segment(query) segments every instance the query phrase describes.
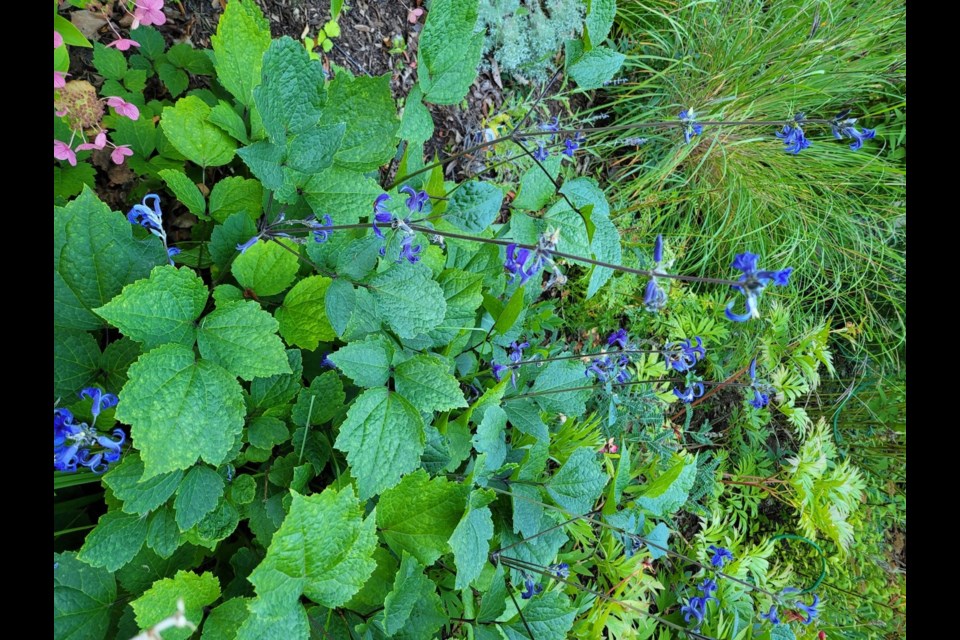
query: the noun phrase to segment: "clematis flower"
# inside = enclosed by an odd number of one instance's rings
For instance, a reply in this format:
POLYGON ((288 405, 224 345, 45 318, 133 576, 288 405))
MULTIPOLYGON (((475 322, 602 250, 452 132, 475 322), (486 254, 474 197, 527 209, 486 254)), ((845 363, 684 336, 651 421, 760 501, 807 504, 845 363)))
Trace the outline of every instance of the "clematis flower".
POLYGON ((710 560, 713 567, 722 568, 724 564, 734 559, 732 553, 727 549, 713 545, 710 545, 708 548, 713 554, 710 560))
POLYGON ((384 203, 392 199, 388 194, 382 194, 376 198, 374 205, 374 218, 372 222, 375 235, 380 239, 384 239, 384 234, 377 225, 380 224, 389 224, 393 221, 393 216, 386 208, 384 203))
POLYGON ((702 345, 702 340, 699 336, 695 336, 696 346, 693 345, 690 339, 686 339, 678 343, 669 343, 665 344, 663 353, 665 361, 669 366, 679 372, 684 372, 694 367, 699 361, 705 357, 705 350, 702 345))
MULTIPOLYGON (((71 74, 58 71, 54 71, 54 89, 60 89, 64 88, 66 83, 65 77, 71 74)), ((57 115, 63 115, 62 113, 57 115)))
POLYGON ((76 154, 67 143, 55 139, 54 144, 54 155, 55 159, 68 161, 72 167, 77 165, 76 154))
POLYGON ((112 408, 118 404, 118 399, 116 395, 107 393, 106 394, 100 389, 96 387, 89 387, 81 390, 79 394, 79 398, 90 398, 92 402, 91 411, 95 423, 96 419, 102 410, 112 408))
POLYGON ((801 126, 801 124, 805 118, 804 113, 797 113, 794 117, 795 124, 791 125, 785 125, 781 131, 774 134, 784 141, 786 153, 799 154, 801 150, 809 147, 813 144, 806 138, 801 126))
POLYGON ((777 286, 786 286, 789 282, 789 277, 793 271, 792 267, 777 271, 757 270, 758 255, 748 252, 737 254, 731 266, 735 269, 740 270, 743 274, 739 279, 740 285, 732 285, 746 296, 745 306, 746 310, 743 314, 734 313, 733 307, 736 302, 732 301, 725 307, 725 314, 728 319, 737 322, 745 322, 752 318, 759 318, 758 299, 765 287, 772 283, 777 286))
POLYGON ((566 139, 564 142, 565 148, 561 153, 571 158, 574 158, 574 152, 580 148, 581 144, 585 139, 585 137, 581 132, 577 132, 573 139, 566 139))
POLYGON ((134 155, 133 152, 129 145, 120 145, 115 147, 111 154, 111 159, 115 164, 120 165, 124 164, 125 157, 134 155))
POLYGON ((852 138, 854 141, 849 145, 851 150, 856 151, 862 147, 864 140, 873 139, 876 134, 876 130, 864 128, 861 132, 855 125, 857 118, 848 118, 849 110, 847 110, 837 116, 831 123, 832 130, 836 139, 852 138))
POLYGON ((417 211, 415 212, 421 213, 424 207, 429 201, 429 195, 424 191, 416 191, 407 185, 399 189, 400 192, 407 193, 409 197, 405 201, 407 208, 412 212, 417 211))
POLYGON ((405 259, 414 264, 420 260, 421 245, 412 246, 414 235, 405 235, 401 241, 401 253, 400 251, 398 262, 401 262, 405 259))
POLYGON ((136 7, 133 13, 134 19, 130 29, 135 29, 142 25, 146 26, 155 25, 161 25, 165 23, 166 19, 162 10, 163 8, 164 0, 137 0, 136 7))
POLYGON ((778 616, 778 613, 776 605, 771 605, 769 611, 765 614, 761 613, 760 617, 767 620, 773 624, 776 625, 782 624, 778 616))
POLYGON ((117 114, 128 118, 135 121, 139 118, 139 110, 137 106, 124 100, 119 97, 114 96, 112 97, 108 97, 106 101, 107 105, 115 109, 117 114))
POLYGON ((537 145, 538 145, 537 149, 532 152, 532 155, 537 161, 542 162, 546 160, 550 156, 550 152, 546 149, 542 141, 538 141, 537 145))
POLYGON ((107 44, 106 47, 114 47, 120 51, 126 51, 133 47, 141 47, 140 43, 137 42, 131 39, 119 38, 112 42, 107 44))
POLYGON ((704 392, 704 384, 697 382, 681 391, 677 388, 673 388, 673 392, 683 403, 692 403, 694 399, 703 396, 704 392))
POLYGON ((700 135, 703 130, 703 126, 695 122, 695 113, 692 108, 680 112, 679 119, 685 124, 684 129, 684 135, 685 143, 689 143, 693 136, 700 135))
POLYGON ((654 250, 653 254, 654 262, 651 278, 648 282, 645 289, 643 302, 646 310, 655 312, 665 307, 667 300, 667 292, 658 284, 657 275, 665 275, 665 273, 660 267, 663 257, 663 241, 662 234, 658 234, 655 240, 654 250))
POLYGON ((529 599, 533 597, 533 595, 541 593, 544 588, 539 584, 535 584, 533 578, 527 574, 524 582, 525 588, 520 597, 524 599, 529 599))
POLYGON ((551 574, 559 578, 564 579, 568 578, 570 573, 569 569, 569 565, 567 563, 549 564, 548 570, 551 574))
POLYGON ((818 606, 820 601, 819 596, 815 594, 813 603, 809 606, 799 601, 794 602, 795 606, 806 614, 806 618, 800 622, 805 625, 809 625, 819 614, 818 606))
POLYGON ((260 239, 260 235, 258 234, 247 241, 236 245, 236 249, 241 253, 244 253, 248 249, 254 245, 260 239))
POLYGON ((706 600, 701 597, 693 597, 681 608, 680 612, 684 617, 685 622, 690 623, 691 618, 696 618, 696 624, 698 625, 703 622, 705 612, 706 600))
POLYGON ((325 214, 323 220, 322 224, 314 220, 308 221, 308 225, 312 230, 315 242, 322 243, 327 241, 332 231, 328 228, 333 226, 333 222, 332 218, 329 214, 325 214))
POLYGON ((162 226, 162 214, 159 204, 159 196, 155 194, 147 194, 143 199, 141 204, 134 205, 127 215, 129 221, 133 224, 144 227, 154 235, 165 238, 165 233, 162 226), (146 203, 152 199, 152 210, 146 203))
POLYGON ((97 135, 92 143, 81 143, 76 149, 76 151, 97 150, 102 150, 106 145, 106 132, 101 130, 97 135))
POLYGON ((617 343, 621 349, 627 349, 629 344, 629 339, 628 334, 625 329, 621 328, 609 335, 607 341, 608 345, 612 346, 617 343))

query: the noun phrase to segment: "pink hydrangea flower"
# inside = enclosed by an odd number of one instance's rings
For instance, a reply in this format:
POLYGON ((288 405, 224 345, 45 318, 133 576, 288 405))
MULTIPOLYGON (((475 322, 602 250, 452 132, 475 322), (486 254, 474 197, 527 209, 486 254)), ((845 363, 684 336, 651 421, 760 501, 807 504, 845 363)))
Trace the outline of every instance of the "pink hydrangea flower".
POLYGON ((139 26, 161 25, 165 23, 166 19, 162 10, 163 8, 164 0, 138 0, 134 14, 134 19, 130 29, 135 29, 139 26))
POLYGON ((61 33, 60 35, 55 29, 54 34, 54 47, 55 49, 63 45, 64 43, 61 33))
POLYGON ((106 131, 99 131, 93 143, 81 143, 76 149, 76 151, 96 150, 100 150, 104 148, 106 144, 106 131))
POLYGON ((65 77, 70 74, 63 72, 58 71, 54 71, 54 89, 60 89, 65 87, 65 77))
POLYGON ((116 113, 119 115, 127 117, 135 121, 139 118, 139 110, 137 106, 126 101, 119 97, 114 96, 107 98, 107 105, 115 109, 116 113))
POLYGON ((140 47, 141 45, 137 42, 131 39, 120 38, 106 45, 106 47, 114 47, 121 51, 126 51, 133 47, 140 47))
POLYGON ((115 147, 111 154, 111 158, 114 163, 121 166, 124 162, 126 156, 132 156, 134 152, 133 152, 128 145, 121 145, 115 147))
POLYGON ((54 144, 54 158, 60 160, 67 160, 72 166, 76 166, 77 162, 75 153, 67 143, 55 139, 54 144))

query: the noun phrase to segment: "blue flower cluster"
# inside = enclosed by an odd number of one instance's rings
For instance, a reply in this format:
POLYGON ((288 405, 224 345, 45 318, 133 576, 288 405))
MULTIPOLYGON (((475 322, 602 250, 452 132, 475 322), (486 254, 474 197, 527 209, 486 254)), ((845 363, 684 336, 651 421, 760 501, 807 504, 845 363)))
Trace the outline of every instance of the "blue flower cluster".
POLYGON ((774 390, 772 386, 766 383, 758 382, 756 378, 756 357, 751 362, 749 372, 751 383, 750 388, 753 392, 754 396, 750 403, 754 408, 760 409, 764 407, 769 403, 770 395, 774 390))
POLYGON ((126 438, 124 431, 118 428, 113 431, 114 439, 99 433, 94 427, 97 418, 101 411, 116 406, 118 399, 114 394, 105 394, 97 387, 84 388, 80 393, 81 398, 87 397, 91 399, 92 424, 77 423, 71 411, 65 408, 54 409, 54 470, 65 472, 76 472, 79 466, 85 466, 95 473, 104 473, 110 464, 120 459, 122 453, 121 448, 126 438))
POLYGON ((812 144, 805 136, 804 132, 801 125, 805 118, 805 114, 801 112, 796 114, 794 118, 795 123, 791 125, 785 125, 781 131, 774 134, 779 138, 784 142, 786 153, 799 154, 802 149, 809 148, 812 144))
POLYGON ((705 357, 705 349, 703 346, 702 340, 699 336, 695 336, 696 346, 693 345, 690 339, 686 339, 678 343, 666 343, 662 351, 666 364, 678 372, 685 372, 696 366, 697 363, 705 357))
POLYGON ((719 589, 717 583, 711 579, 706 579, 697 587, 701 595, 690 598, 686 605, 681 608, 681 614, 683 614, 685 622, 690 623, 691 618, 696 618, 696 624, 700 625, 703 621, 706 614, 706 606, 708 601, 712 600, 719 603, 719 600, 711 594, 719 589))
POLYGON ((162 213, 159 203, 159 196, 155 194, 147 194, 140 204, 135 204, 127 214, 128 221, 132 224, 142 227, 161 239, 166 250, 170 265, 174 264, 172 257, 182 252, 179 248, 167 246, 167 236, 162 224, 162 213), (152 205, 148 206, 148 201, 152 201, 152 205))
POLYGON ((523 350, 531 345, 526 341, 519 343, 514 341, 510 346, 508 357, 512 364, 508 365, 503 365, 495 363, 492 364, 492 373, 495 379, 499 382, 502 378, 505 371, 511 369, 511 382, 514 388, 516 388, 517 370, 523 358, 523 350))
POLYGON ((710 560, 712 567, 721 568, 728 562, 735 560, 732 554, 728 549, 714 545, 710 545, 708 549, 712 554, 710 560))
POLYGON ((679 115, 680 121, 684 123, 684 137, 685 143, 689 143, 693 136, 700 135, 703 130, 703 126, 695 122, 695 113, 693 109, 690 109, 681 111, 679 115))
MULTIPOLYGON (((399 230, 404 234, 401 240, 401 250, 399 255, 398 262, 406 260, 413 265, 421 259, 422 245, 414 245, 415 232, 408 226, 411 222, 409 216, 405 219, 395 218, 384 204, 392 198, 387 194, 382 194, 374 201, 374 213, 372 224, 376 236, 382 240, 385 238, 384 234, 379 225, 388 225, 399 230)), ((410 212, 422 213, 429 200, 428 194, 424 191, 417 191, 408 186, 400 187, 400 192, 408 194, 404 204, 410 212)), ((381 246, 379 252, 381 256, 385 255, 386 246, 381 246)))
POLYGON ((535 583, 534 579, 528 572, 522 572, 524 579, 524 583, 525 587, 524 590, 521 594, 521 599, 531 599, 533 596, 542 592, 544 588, 539 583, 535 583))
MULTIPOLYGON (((606 355, 591 359, 591 363, 585 372, 586 376, 594 375, 600 383, 612 380, 622 384, 630 381, 631 375, 629 370, 630 358, 626 353, 619 353, 616 358, 606 355)), ((607 341, 608 345, 612 347, 616 345, 621 349, 626 350, 631 346, 627 332, 622 328, 609 335, 607 341)))
POLYGON ((566 278, 559 270, 552 258, 552 252, 556 250, 559 239, 559 230, 552 230, 540 235, 535 249, 520 248, 514 243, 508 244, 506 250, 506 259, 504 263, 504 269, 510 274, 508 282, 512 283, 519 277, 519 284, 523 285, 546 266, 551 268, 552 274, 546 286, 548 288, 555 284, 562 284, 566 282, 566 278))
MULTIPOLYGON (((818 595, 814 594, 812 603, 808 605, 798 600, 793 603, 794 607, 804 615, 793 612, 794 617, 792 619, 798 620, 804 625, 810 625, 819 615, 819 610, 820 600, 818 595)), ((772 604, 766 614, 760 614, 760 617, 775 625, 783 624, 778 613, 778 608, 776 604, 772 604)), ((790 593, 797 593, 799 590, 795 588, 789 587, 781 591, 780 597, 790 593)))
POLYGON ((731 266, 744 274, 739 279, 740 285, 732 286, 746 296, 745 306, 746 310, 743 314, 734 313, 733 307, 736 302, 732 301, 725 307, 725 314, 728 319, 737 322, 745 322, 752 318, 759 318, 758 299, 765 287, 772 283, 777 286, 786 286, 789 282, 789 277, 793 271, 792 267, 777 271, 758 270, 757 265, 759 255, 748 252, 737 254, 731 266))
POLYGON ((864 140, 873 139, 876 134, 876 130, 864 128, 861 132, 856 126, 857 118, 848 118, 849 110, 847 110, 837 116, 831 123, 833 134, 837 140, 841 140, 845 138, 853 139, 853 142, 849 145, 851 150, 856 151, 862 147, 864 140))
POLYGON ((667 300, 667 296, 666 292, 657 280, 657 275, 665 275, 665 272, 661 270, 660 266, 663 260, 663 241, 662 234, 658 234, 655 241, 653 254, 654 264, 651 273, 651 278, 646 286, 643 301, 646 310, 655 312, 665 307, 667 300))

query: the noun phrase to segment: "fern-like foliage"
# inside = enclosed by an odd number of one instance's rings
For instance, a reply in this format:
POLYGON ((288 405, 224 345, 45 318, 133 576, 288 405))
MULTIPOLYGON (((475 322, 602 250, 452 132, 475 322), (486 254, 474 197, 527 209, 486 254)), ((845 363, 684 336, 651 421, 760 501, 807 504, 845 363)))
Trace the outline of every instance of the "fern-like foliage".
POLYGON ((819 533, 834 541, 844 554, 853 542, 854 529, 848 518, 859 508, 866 484, 860 471, 846 460, 836 464, 836 447, 827 429, 825 421, 821 419, 801 447, 797 455, 788 459, 785 469, 788 475, 788 481, 795 494, 794 506, 799 512, 799 525, 804 534, 812 538, 819 533))

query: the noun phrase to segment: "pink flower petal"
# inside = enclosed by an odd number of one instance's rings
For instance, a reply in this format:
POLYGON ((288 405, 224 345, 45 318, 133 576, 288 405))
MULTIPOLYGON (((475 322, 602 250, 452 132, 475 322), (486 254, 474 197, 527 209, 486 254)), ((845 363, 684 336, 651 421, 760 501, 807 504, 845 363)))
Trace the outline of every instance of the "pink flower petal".
POLYGON ((137 42, 131 39, 120 38, 106 45, 108 47, 114 47, 121 51, 126 51, 133 47, 140 47, 141 45, 137 42))
POLYGON ((54 157, 59 160, 67 160, 72 166, 76 166, 77 162, 75 153, 67 143, 55 139, 54 144, 54 157))
POLYGON ((420 16, 424 13, 424 9, 417 7, 419 8, 409 9, 407 19, 410 24, 416 24, 420 16))
POLYGON ((125 101, 119 97, 114 96, 107 99, 107 105, 115 109, 117 114, 123 116, 127 117, 134 121, 139 118, 139 110, 137 106, 125 101))
POLYGON ((62 36, 55 29, 54 34, 54 47, 55 49, 63 45, 64 43, 62 36))
POLYGON ((106 131, 100 131, 96 137, 93 143, 84 143, 79 145, 76 149, 76 151, 95 150, 99 150, 104 148, 106 144, 106 131))
POLYGON ((124 162, 126 156, 132 156, 133 152, 128 145, 119 145, 111 152, 111 158, 114 163, 121 166, 124 162))
POLYGON ((54 89, 59 89, 64 88, 66 82, 65 77, 70 74, 63 73, 65 72, 54 71, 54 89))

